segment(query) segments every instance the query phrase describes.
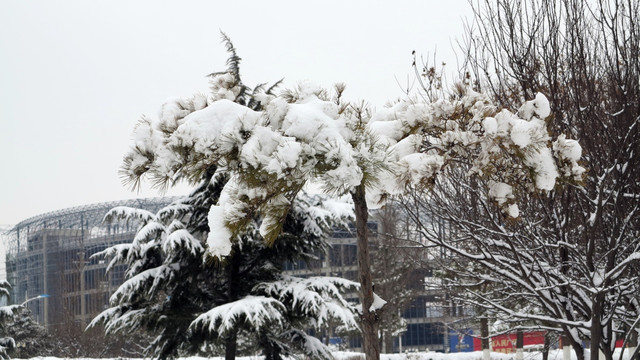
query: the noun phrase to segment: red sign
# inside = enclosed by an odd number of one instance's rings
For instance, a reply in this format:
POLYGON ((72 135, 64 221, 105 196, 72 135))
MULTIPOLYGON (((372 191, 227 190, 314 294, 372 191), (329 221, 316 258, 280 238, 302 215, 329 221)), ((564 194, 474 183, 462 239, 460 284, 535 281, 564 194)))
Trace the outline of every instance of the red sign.
MULTIPOLYGON (((513 333, 491 337, 491 343, 492 351, 504 353, 515 353, 516 349, 516 343, 517 335, 513 333)), ((538 345, 544 345, 544 341, 545 331, 535 331, 531 332, 523 332, 523 346, 538 345)), ((473 338, 474 351, 482 351, 481 339, 477 338, 473 338)), ((623 346, 623 339, 616 340, 616 347, 619 348, 623 346)))
MULTIPOLYGON (((517 335, 514 333, 508 334, 498 335, 491 338, 491 343, 492 351, 504 353, 514 353, 516 350, 516 345, 517 335)), ((544 341, 545 331, 536 331, 532 332, 523 332, 523 346, 538 345, 544 345, 544 341)), ((482 350, 481 345, 481 340, 476 338, 474 341, 474 350, 478 351, 482 350)))

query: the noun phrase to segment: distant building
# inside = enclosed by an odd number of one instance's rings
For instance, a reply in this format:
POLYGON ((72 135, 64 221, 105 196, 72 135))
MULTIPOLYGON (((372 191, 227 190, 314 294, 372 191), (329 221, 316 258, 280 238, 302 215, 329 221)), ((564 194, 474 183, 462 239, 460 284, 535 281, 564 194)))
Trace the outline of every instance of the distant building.
POLYGON ((155 198, 151 199, 141 199, 95 204, 61 210, 43 214, 25 220, 12 227, 5 235, 7 281, 12 285, 10 303, 19 304, 25 302, 38 322, 48 327, 73 323, 84 325, 107 306, 110 294, 123 282, 125 266, 120 264, 108 274, 105 274, 107 263, 100 259, 90 258, 96 253, 116 244, 132 242, 137 227, 137 223, 125 222, 110 224, 103 223, 104 216, 112 207, 125 206, 145 209, 154 212, 171 202, 172 198, 155 198))
POLYGON ((0 281, 7 279, 6 268, 6 261, 5 257, 6 253, 5 246, 5 238, 12 226, 8 225, 0 225, 0 281))
MULTIPOLYGON (((65 326, 71 323, 84 326, 107 306, 110 295, 123 283, 126 265, 118 265, 106 274, 108 262, 91 256, 113 245, 132 242, 139 224, 133 222, 103 223, 104 216, 112 207, 123 206, 145 209, 154 213, 174 200, 174 198, 152 198, 94 204, 51 212, 27 219, 12 227, 4 233, 7 279, 12 286, 10 303, 19 304, 26 301, 36 321, 48 327, 65 326)), ((387 352, 428 350, 448 352, 450 347, 449 325, 464 315, 464 310, 447 302, 447 298, 429 266, 421 266, 411 273, 407 286, 413 288, 413 297, 400 312, 406 323, 406 329, 393 340, 392 348, 386 348, 387 352)), ((302 261, 284 264, 285 271, 291 275, 306 277, 316 275, 335 276, 357 281, 357 247, 354 229, 336 230, 328 241, 330 246, 326 251, 308 264, 302 261)), ((382 231, 379 218, 372 216, 369 228, 373 249, 378 246, 382 231)), ((362 347, 358 334, 350 337, 343 347, 357 350, 362 347)), ((318 335, 335 344, 341 341, 330 332, 318 335)), ((429 264, 428 258, 434 255, 423 251, 425 259, 424 264, 429 264)), ((403 236, 419 236, 405 229, 403 236)), ((358 301, 358 293, 348 295, 354 301, 358 301)), ((415 252, 424 250, 417 247, 415 252)))
MULTIPOLYGON (((11 227, 12 226, 6 225, 0 225, 0 281, 3 281, 7 279, 6 270, 6 262, 5 239, 6 235, 11 227)), ((8 299, 4 296, 0 296, 0 306, 4 306, 8 304, 8 299)))
MULTIPOLYGON (((422 257, 420 264, 403 279, 407 287, 412 289, 412 297, 403 309, 399 309, 401 316, 406 324, 406 329, 393 339, 392 348, 387 348, 385 352, 424 351, 450 352, 450 329, 451 325, 472 314, 470 309, 451 302, 444 291, 441 283, 442 279, 435 277, 433 266, 437 266, 437 262, 431 262, 429 258, 443 256, 438 250, 435 255, 425 247, 415 246, 412 252, 416 253, 416 257, 422 257)), ((336 276, 358 282, 357 245, 355 228, 336 230, 328 241, 330 246, 326 253, 317 255, 318 259, 311 261, 308 265, 301 261, 294 263, 285 263, 285 271, 291 275, 304 277, 313 276, 336 276)), ((373 269, 381 266, 373 258, 386 233, 379 214, 374 213, 370 216, 368 225, 373 269)), ((399 241, 397 245, 406 249, 406 245, 420 243, 419 235, 409 229, 402 229, 402 237, 413 237, 415 242, 399 241)), ((344 347, 353 350, 362 350, 362 341, 360 335, 350 336, 344 347)), ((343 340, 335 338, 335 333, 318 335, 321 337, 328 337, 329 343, 338 344, 343 340)), ((358 293, 347 296, 355 302, 359 302, 358 293)), ((403 219, 395 219, 393 226, 402 226, 403 219)), ((396 257, 391 261, 403 261, 396 257)))

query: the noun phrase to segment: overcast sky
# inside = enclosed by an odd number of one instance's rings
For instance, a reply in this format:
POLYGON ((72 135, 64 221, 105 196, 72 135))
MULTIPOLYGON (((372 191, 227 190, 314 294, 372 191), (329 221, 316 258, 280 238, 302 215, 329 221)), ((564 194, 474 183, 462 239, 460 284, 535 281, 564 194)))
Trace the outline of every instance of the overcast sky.
MULTIPOLYGON (((165 99, 172 96, 187 96, 207 88, 206 74, 224 69, 227 56, 219 34, 220 29, 230 36, 243 60, 241 67, 244 82, 248 85, 284 79, 289 87, 301 80, 310 79, 328 87, 337 82, 347 82, 346 98, 365 100, 380 108, 386 101, 403 95, 397 80, 405 87, 411 72, 411 52, 432 56, 436 49, 438 60, 447 61, 449 70, 455 70, 454 42, 462 37, 464 20, 472 15, 466 0, 320 1, 54 1, 0 1, 0 225, 11 225, 41 213, 87 204, 161 194, 151 188, 137 194, 121 185, 118 170, 123 156, 130 144, 131 131, 142 113, 154 116, 165 99)), ((185 194, 189 187, 182 186, 168 193, 174 195, 185 194)))

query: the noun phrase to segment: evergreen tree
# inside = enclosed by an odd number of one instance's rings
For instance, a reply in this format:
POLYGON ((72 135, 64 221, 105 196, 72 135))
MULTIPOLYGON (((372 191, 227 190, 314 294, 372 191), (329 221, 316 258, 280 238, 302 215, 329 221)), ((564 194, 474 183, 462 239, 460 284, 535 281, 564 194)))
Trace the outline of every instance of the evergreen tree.
POLYGON ((25 359, 40 356, 54 356, 55 341, 48 333, 45 328, 34 321, 28 308, 24 307, 20 307, 12 318, 7 324, 7 331, 15 343, 15 347, 9 350, 8 353, 12 357, 25 359))
POLYGON ((145 211, 121 207, 113 209, 106 217, 140 218, 143 224, 132 244, 115 246, 98 255, 115 255, 110 267, 123 260, 128 266, 127 280, 111 297, 112 307, 95 318, 90 327, 104 321, 106 332, 146 330, 158 335, 147 350, 147 354, 162 358, 170 358, 182 354, 192 354, 209 345, 222 345, 227 359, 235 358, 238 340, 243 337, 256 338, 267 357, 277 359, 289 354, 295 349, 315 358, 329 358, 330 354, 322 342, 304 333, 307 327, 320 329, 329 320, 336 319, 350 327, 357 327, 351 308, 342 297, 340 292, 356 284, 343 279, 319 277, 304 279, 282 275, 283 261, 309 260, 325 248, 325 233, 336 223, 335 213, 323 206, 321 197, 300 197, 284 223, 282 233, 272 246, 267 245, 258 232, 259 221, 235 242, 228 256, 223 259, 205 257, 206 212, 211 203, 215 203, 228 177, 220 173, 210 176, 191 195, 162 209, 155 215, 145 211))
MULTIPOLYGON (((17 310, 19 306, 12 305, 8 306, 4 306, 0 307, 0 359, 8 359, 9 357, 7 351, 15 347, 15 342, 13 338, 9 336, 8 331, 8 326, 17 310)), ((9 297, 9 293, 10 285, 5 279, 0 282, 0 298, 5 297, 3 296, 9 297)))
MULTIPOLYGON (((239 346, 255 341, 268 359, 279 359, 295 350, 315 358, 331 358, 326 345, 304 332, 308 328, 322 328, 329 320, 337 320, 349 328, 358 327, 351 307, 342 297, 341 292, 357 284, 338 278, 315 278, 303 279, 282 275, 284 261, 310 260, 325 249, 327 233, 353 215, 350 206, 327 206, 332 203, 319 196, 298 196, 280 226, 282 230, 276 241, 265 241, 259 230, 265 221, 256 214, 240 214, 247 224, 227 248, 209 240, 225 230, 216 225, 222 220, 211 209, 216 207, 225 187, 233 182, 228 169, 235 165, 228 163, 223 166, 212 165, 180 174, 192 181, 200 180, 200 184, 189 196, 162 209, 156 215, 147 211, 120 207, 111 210, 105 219, 139 219, 142 225, 132 243, 111 247, 97 256, 114 256, 109 268, 120 262, 127 263, 126 280, 110 299, 111 307, 96 317, 89 327, 104 323, 106 333, 129 332, 143 329, 157 335, 145 353, 163 359, 185 354, 194 354, 206 349, 224 349, 225 359, 234 359, 239 346)), ((222 34, 231 55, 227 72, 211 74, 211 93, 209 97, 200 94, 186 100, 177 100, 162 107, 162 122, 152 128, 150 121, 143 119, 136 130, 137 137, 149 140, 146 144, 137 144, 134 153, 152 154, 155 139, 151 133, 156 132, 168 134, 174 131, 188 114, 203 108, 210 102, 224 99, 249 108, 260 108, 259 96, 268 96, 273 88, 256 87, 252 92, 241 81, 238 73, 239 61, 231 42, 222 34)), ((176 156, 185 159, 199 155, 178 146, 176 156)), ((140 160, 134 156, 127 156, 124 168, 125 172, 140 160)), ((237 136, 247 136, 249 129, 240 128, 237 136)), ((169 178, 160 176, 155 181, 164 182, 169 178)))

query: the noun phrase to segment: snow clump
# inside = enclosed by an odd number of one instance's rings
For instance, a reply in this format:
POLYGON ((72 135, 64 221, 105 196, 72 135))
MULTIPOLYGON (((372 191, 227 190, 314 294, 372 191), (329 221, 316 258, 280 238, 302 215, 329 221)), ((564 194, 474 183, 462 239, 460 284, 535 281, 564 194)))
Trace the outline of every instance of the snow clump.
POLYGON ((541 93, 537 93, 535 99, 530 101, 526 101, 520 108, 518 111, 518 115, 522 118, 526 120, 532 120, 533 118, 544 119, 550 115, 551 111, 550 104, 547 98, 541 93))
POLYGON ((489 189, 488 193, 489 197, 493 199, 501 206, 510 200, 514 199, 513 190, 512 186, 505 183, 490 181, 489 185, 489 189))
POLYGON ((562 134, 558 138, 553 144, 553 148, 554 154, 558 159, 561 165, 560 170, 563 176, 568 177, 573 177, 574 180, 579 181, 585 171, 584 167, 580 166, 578 163, 582 155, 582 149, 578 141, 570 139, 566 139, 566 135, 562 134))

